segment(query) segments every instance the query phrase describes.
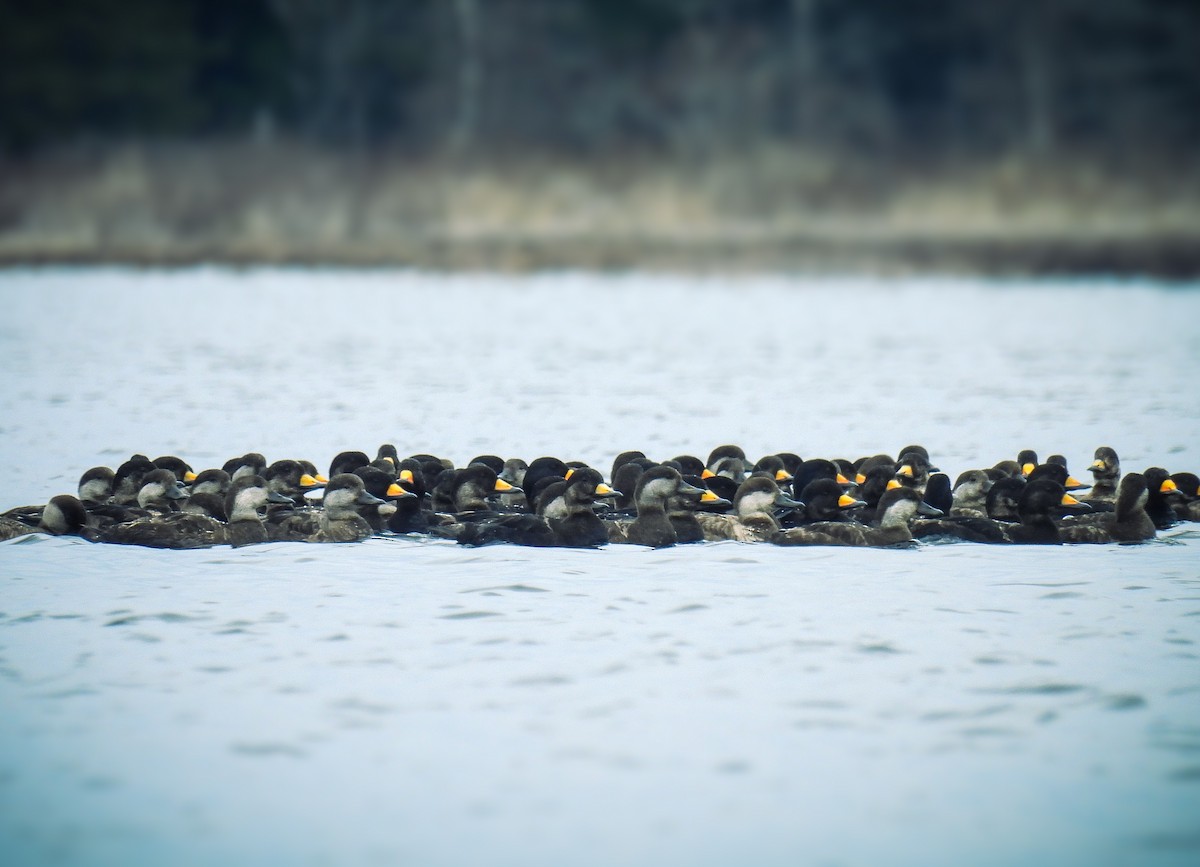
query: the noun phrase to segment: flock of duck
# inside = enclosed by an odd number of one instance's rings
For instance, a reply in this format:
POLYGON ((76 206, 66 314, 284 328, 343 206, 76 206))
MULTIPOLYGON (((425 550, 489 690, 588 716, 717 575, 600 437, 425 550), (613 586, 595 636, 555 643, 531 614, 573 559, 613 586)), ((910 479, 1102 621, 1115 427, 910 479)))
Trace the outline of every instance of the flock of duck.
POLYGON ((530 462, 483 454, 462 467, 426 453, 401 459, 395 446, 384 444, 373 459, 356 450, 338 454, 324 475, 311 462, 287 459, 270 463, 254 452, 197 473, 182 458, 135 455, 116 469, 95 466, 81 476, 76 495, 58 495, 44 505, 13 509, 0 516, 0 540, 33 533, 75 534, 91 541, 168 548, 236 547, 272 541, 355 542, 377 535, 422 533, 471 545, 506 543, 530 546, 597 547, 611 542, 663 547, 680 543, 725 540, 783 545, 900 546, 935 538, 988 543, 1125 543, 1146 541, 1178 521, 1200 521, 1200 481, 1194 473, 1170 474, 1159 466, 1122 476, 1117 453, 1109 446, 1096 449, 1089 486, 1071 477, 1064 458, 1055 454, 1041 464, 1032 450, 989 467, 962 472, 954 483, 931 463, 927 450, 917 444, 900 450, 898 459, 884 453, 855 460, 803 459, 792 453, 772 454, 752 463, 739 446, 717 446, 705 462, 690 454, 655 463, 639 450, 618 454, 608 476, 582 463, 542 457, 530 462))

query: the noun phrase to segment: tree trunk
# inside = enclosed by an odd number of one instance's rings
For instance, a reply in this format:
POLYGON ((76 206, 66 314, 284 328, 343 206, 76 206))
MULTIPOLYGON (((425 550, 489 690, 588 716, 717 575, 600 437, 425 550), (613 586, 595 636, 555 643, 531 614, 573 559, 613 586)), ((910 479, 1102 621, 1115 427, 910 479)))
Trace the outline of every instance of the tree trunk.
POLYGON ((454 0, 453 6, 456 25, 460 35, 460 50, 458 55, 456 93, 456 109, 449 139, 449 150, 456 155, 464 155, 474 148, 478 125, 481 83, 480 26, 480 9, 479 0, 454 0))
POLYGON ((816 132, 816 116, 817 60, 816 10, 817 0, 792 0, 792 47, 794 75, 790 101, 791 107, 791 131, 799 141, 812 141, 816 132))
POLYGON ((1026 151, 1034 157, 1044 157, 1053 151, 1056 145, 1057 113, 1055 94, 1056 79, 1053 58, 1051 54, 1054 19, 1052 11, 1035 2, 1024 11, 1019 32, 1020 43, 1018 47, 1020 61, 1022 86, 1026 111, 1026 151))

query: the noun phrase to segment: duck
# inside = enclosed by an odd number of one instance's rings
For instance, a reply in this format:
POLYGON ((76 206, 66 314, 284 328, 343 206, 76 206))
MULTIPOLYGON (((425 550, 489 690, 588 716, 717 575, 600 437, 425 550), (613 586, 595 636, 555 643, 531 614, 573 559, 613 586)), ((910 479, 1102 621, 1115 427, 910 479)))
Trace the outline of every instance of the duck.
POLYGON ((542 483, 544 479, 563 480, 567 477, 569 469, 565 462, 558 458, 551 456, 542 456, 529 463, 522 481, 521 487, 526 499, 527 507, 535 513, 537 509, 537 496, 539 485, 543 487, 542 483))
POLYGON ((79 535, 82 530, 89 525, 88 515, 83 504, 77 497, 70 495, 57 495, 49 500, 39 518, 38 527, 39 531, 54 535, 79 535))
POLYGON ((426 508, 427 488, 421 463, 411 458, 405 458, 400 463, 397 484, 414 495, 412 498, 405 497, 395 501, 396 512, 388 519, 387 526, 391 532, 400 534, 415 533, 427 533, 430 527, 440 522, 433 512, 426 508))
POLYGON ((1075 491, 1089 487, 1070 475, 1065 463, 1048 462, 1037 466, 1026 475, 1028 481, 1033 481, 1044 478, 1048 478, 1059 482, 1067 491, 1075 491))
POLYGON ((1023 449, 1017 455, 1016 462, 1020 468, 1021 474, 1027 478, 1040 463, 1036 451, 1029 449, 1023 449))
POLYGON ((359 506, 380 505, 383 501, 367 492, 361 478, 355 474, 347 472, 333 475, 325 487, 318 530, 307 541, 319 543, 342 543, 363 541, 372 535, 371 525, 358 513, 359 506))
POLYGON ((1174 507, 1174 503, 1183 501, 1182 495, 1166 470, 1160 467, 1149 467, 1142 473, 1148 486, 1148 500, 1145 508, 1158 531, 1168 529, 1176 524, 1178 520, 1174 507))
POLYGON ((885 466, 889 468, 888 477, 893 476, 897 465, 890 455, 880 453, 875 455, 859 458, 852 463, 852 468, 855 473, 854 477, 856 484, 861 485, 865 482, 866 474, 875 466, 885 466))
POLYGON ((0 518, 0 541, 37 533, 52 535, 81 535, 88 526, 88 514, 82 502, 74 495, 56 495, 38 511, 35 523, 31 525, 6 514, 0 518))
POLYGON ((290 504, 292 499, 270 488, 270 483, 264 477, 243 475, 230 485, 225 497, 225 512, 228 517, 225 527, 225 541, 234 548, 271 541, 271 535, 263 519, 268 503, 290 504))
POLYGON ((970 517, 987 518, 987 496, 994 483, 986 471, 979 469, 974 469, 961 472, 956 479, 952 489, 952 503, 947 515, 951 517, 970 517))
POLYGON ((779 509, 803 509, 805 504, 794 499, 781 489, 774 479, 766 476, 751 476, 739 486, 733 498, 734 515, 699 514, 695 516, 702 529, 704 539, 708 541, 729 540, 743 542, 766 542, 781 529, 774 512, 779 509))
POLYGON ((798 500, 803 500, 803 492, 810 483, 819 479, 831 479, 844 487, 850 487, 852 483, 839 469, 833 461, 822 458, 812 458, 802 462, 794 476, 791 483, 793 497, 798 500))
POLYGON ((783 462, 784 466, 788 473, 794 477, 799 468, 804 461, 801 456, 793 452, 784 451, 775 454, 783 462))
POLYGON ((142 484, 136 496, 137 506, 151 512, 177 512, 188 497, 172 471, 164 469, 156 469, 143 476, 142 484))
POLYGON ((499 475, 501 479, 513 487, 513 491, 505 493, 500 496, 500 502, 505 511, 522 512, 530 511, 522 486, 529 465, 522 458, 514 457, 505 460, 499 475))
POLYGON ((902 460, 904 455, 909 454, 917 454, 923 461, 931 466, 932 471, 938 471, 938 469, 932 466, 930 454, 926 447, 922 445, 914 443, 901 448, 898 452, 902 460))
POLYGON ((858 480, 857 499, 866 503, 857 514, 860 521, 868 524, 873 522, 878 510, 878 504, 895 476, 895 464, 890 461, 884 462, 877 462, 865 467, 861 467, 855 476, 858 480))
POLYGON ((178 480, 186 484, 195 480, 197 474, 193 470, 191 466, 180 457, 171 455, 157 457, 152 462, 156 468, 171 470, 178 480))
POLYGON ((1019 478, 1024 479, 1024 475, 1022 465, 1016 461, 1011 459, 1006 459, 998 462, 992 467, 985 470, 993 481, 997 481, 1006 478, 1019 478))
POLYGON ((528 547, 554 547, 557 543, 555 535, 545 520, 536 514, 524 513, 497 514, 487 519, 434 528, 434 535, 450 538, 465 546, 480 547, 495 544, 511 544, 528 547))
POLYGON ((610 472, 609 478, 615 482, 617 474, 621 467, 630 461, 639 460, 644 461, 648 460, 647 456, 640 450, 627 450, 620 453, 614 458, 610 472))
POLYGON ((1006 528, 1006 534, 1010 542, 1021 544, 1061 544, 1062 539, 1055 519, 1065 508, 1085 512, 1089 507, 1081 503, 1066 491, 1062 484, 1054 479, 1044 478, 1027 482, 1018 502, 1018 512, 1020 523, 1006 528))
POLYGON ((630 459, 620 464, 615 475, 611 477, 613 487, 622 492, 616 499, 614 505, 614 515, 636 516, 636 508, 634 497, 638 480, 645 471, 657 465, 652 461, 644 457, 630 459))
POLYGON ((911 544, 914 540, 909 524, 918 514, 934 516, 943 513, 925 504, 917 490, 897 482, 881 497, 878 508, 878 526, 868 526, 845 522, 823 522, 782 530, 771 539, 773 543, 784 546, 813 545, 827 545, 865 547, 886 547, 911 544))
POLYGON ((157 469, 146 455, 136 454, 120 465, 114 475, 112 501, 118 505, 128 506, 135 504, 145 476, 157 469))
POLYGON ((789 482, 795 477, 788 471, 782 459, 777 455, 772 454, 764 456, 757 461, 750 471, 750 475, 766 475, 781 484, 789 482))
MULTIPOLYGON (((748 474, 748 463, 745 459, 734 456, 728 456, 718 459, 716 463, 706 468, 707 472, 713 476, 726 478, 740 484, 748 474)), ((705 477, 703 472, 701 478, 705 477)))
POLYGON ((365 490, 372 496, 378 499, 381 503, 359 506, 359 513, 371 527, 373 533, 381 533, 390 528, 391 519, 398 510, 398 501, 407 500, 417 501, 416 495, 404 489, 395 479, 393 475, 374 465, 369 465, 358 469, 353 473, 363 480, 365 490))
POLYGON ((595 514, 594 506, 597 498, 614 498, 620 495, 619 491, 607 485, 597 470, 585 467, 574 471, 569 479, 555 483, 546 488, 541 497, 538 514, 546 522, 553 534, 556 547, 597 547, 607 544, 609 540, 606 524, 595 514))
POLYGON ((504 469, 504 459, 497 455, 487 454, 475 456, 468 462, 468 466, 479 464, 486 466, 492 469, 498 476, 501 475, 504 469))
MULTIPOLYGON (((995 484, 987 470, 965 470, 956 480, 952 493, 952 504, 945 518, 924 518, 914 521, 911 528, 914 538, 923 540, 933 538, 957 539, 970 542, 996 544, 1009 542, 1006 528, 1009 524, 989 517, 987 505, 990 492, 995 484)), ((1002 484, 1011 488, 1011 496, 1003 501, 1013 522, 1017 520, 1017 501, 1026 484, 1024 478, 1010 478, 1002 484)))
POLYGON ((714 501, 702 500, 698 508, 707 511, 723 511, 729 507, 722 507, 719 502, 724 501, 732 505, 740 485, 732 480, 714 475, 707 478, 700 478, 697 484, 696 477, 687 478, 688 482, 698 487, 703 487, 711 492, 718 498, 714 501))
POLYGON ((455 511, 455 492, 458 475, 458 469, 443 469, 433 476, 429 488, 430 508, 435 513, 450 515, 455 511))
POLYGON ((1018 505, 1027 483, 1023 475, 1004 477, 994 481, 987 495, 987 516, 992 520, 1008 523, 1018 523, 1020 519, 1018 505))
POLYGON ((1090 515, 1084 515, 1062 522, 1059 527, 1060 541, 1072 543, 1140 542, 1155 538, 1155 526, 1146 510, 1149 493, 1146 479, 1142 474, 1132 473, 1125 476, 1120 483, 1114 511, 1090 515))
POLYGON ((794 524, 798 526, 832 521, 851 522, 858 523, 850 516, 850 512, 868 505, 849 493, 834 479, 823 478, 815 480, 807 485, 799 498, 803 504, 803 513, 794 524))
POLYGON ((322 488, 325 484, 315 475, 310 473, 300 461, 292 459, 283 459, 274 462, 263 470, 260 477, 265 479, 271 491, 281 495, 295 506, 304 506, 307 502, 307 495, 322 488))
POLYGON ((1094 453, 1094 459, 1088 469, 1093 475, 1093 483, 1091 489, 1087 494, 1080 497, 1081 500, 1090 503, 1101 502, 1114 503, 1117 497, 1117 489, 1121 474, 1119 459, 1117 452, 1110 446, 1099 446, 1094 453))
POLYGON ((624 542, 658 548, 674 546, 677 541, 676 533, 667 515, 667 503, 674 496, 681 493, 702 495, 703 491, 685 483, 677 469, 664 466, 656 466, 644 472, 638 480, 634 498, 637 509, 637 516, 631 523, 609 522, 609 540, 616 542, 624 542))
MULTIPOLYGON (((528 468, 526 461, 518 457, 514 457, 504 460, 502 471, 498 475, 511 485, 517 488, 521 487, 528 468)), ((510 496, 517 496, 516 491, 510 496)))
POLYGON ((944 515, 949 514, 953 506, 953 495, 948 475, 940 472, 932 472, 929 477, 923 497, 924 502, 936 509, 944 515))
POLYGON ((1187 472, 1173 473, 1170 478, 1180 493, 1178 500, 1174 505, 1177 518, 1182 521, 1200 522, 1200 478, 1195 473, 1187 472))
POLYGON ((922 541, 935 538, 989 544, 1002 544, 1009 543, 1008 529, 1012 524, 977 515, 949 515, 944 517, 919 518, 911 523, 910 527, 913 537, 922 541))
POLYGON ((739 446, 732 444, 726 444, 715 447, 710 453, 705 463, 705 467, 711 472, 716 473, 718 464, 731 459, 737 463, 724 464, 727 472, 732 472, 739 463, 743 471, 749 464, 744 450, 739 446))
POLYGON ((420 468, 427 487, 427 492, 432 498, 432 492, 441 474, 446 470, 455 470, 454 465, 451 461, 427 454, 416 454, 401 462, 406 465, 409 460, 415 462, 420 468))
POLYGON ((227 460, 221 468, 230 475, 231 480, 235 480, 243 476, 249 476, 260 475, 267 466, 267 460, 263 454, 255 452, 249 452, 244 455, 227 460))
POLYGON ((400 459, 396 445, 389 443, 384 443, 379 446, 375 459, 370 464, 376 467, 395 476, 398 470, 400 459))
POLYGON ((189 487, 192 496, 199 494, 218 494, 222 496, 228 491, 232 483, 229 473, 222 469, 211 468, 203 470, 195 476, 189 487))
MULTIPOLYGON (((671 459, 670 463, 685 477, 691 476, 703 479, 705 475, 706 466, 700 458, 694 455, 688 454, 680 454, 671 459)), ((615 476, 610 476, 615 481, 615 476)))
POLYGON ((332 479, 335 475, 352 473, 360 467, 370 465, 371 461, 365 452, 349 450, 338 453, 331 461, 327 475, 327 479, 332 479))
POLYGON ((228 518, 225 501, 231 482, 229 474, 222 469, 210 468, 197 473, 189 487, 190 494, 180 509, 188 513, 208 515, 224 522, 228 518))
POLYGON ((920 495, 924 495, 930 476, 936 470, 922 451, 909 451, 901 454, 894 477, 901 484, 914 490, 920 495))
MULTIPOLYGON (((488 509, 486 501, 489 491, 500 491, 502 496, 521 491, 499 477, 488 462, 471 463, 464 470, 443 472, 443 483, 449 478, 453 483, 451 489, 443 495, 455 504, 477 507, 464 510, 452 518, 446 514, 446 522, 432 525, 427 530, 433 535, 454 540, 463 545, 476 547, 497 544, 511 544, 530 547, 573 546, 588 547, 588 543, 580 542, 576 545, 561 540, 545 516, 526 512, 499 513, 488 509)), ((543 477, 536 495, 545 504, 567 496, 568 482, 560 477, 543 477)), ((574 493, 580 494, 599 473, 586 468, 571 474, 577 485, 574 493)), ((606 493, 610 490, 604 485, 591 484, 592 501, 599 490, 606 493)), ((555 516, 574 517, 570 508, 554 509, 555 516)), ((586 506, 587 518, 599 523, 588 501, 586 506)), ((603 523, 599 533, 604 534, 603 523)))
POLYGON ((703 509, 707 515, 730 508, 733 504, 728 500, 720 497, 709 489, 693 483, 685 478, 686 483, 699 494, 691 493, 686 490, 681 490, 668 499, 666 506, 668 519, 676 533, 677 544, 686 544, 703 542, 706 538, 704 529, 697 515, 699 510, 703 509))
POLYGON ((109 503, 114 493, 115 474, 113 470, 106 466, 96 466, 85 471, 80 478, 77 487, 77 498, 86 506, 105 504, 109 503))
POLYGON ((97 530, 95 540, 107 543, 171 549, 185 549, 208 548, 225 543, 225 525, 220 521, 209 516, 184 512, 175 512, 168 514, 139 518, 132 521, 108 525, 97 530))
POLYGON ((472 513, 494 513, 489 504, 489 498, 495 494, 514 491, 513 486, 502 480, 492 468, 482 464, 474 464, 456 471, 448 478, 449 496, 453 512, 460 516, 468 516, 472 513))
POLYGON ((127 508, 123 519, 99 524, 91 535, 92 540, 107 543, 171 549, 186 549, 207 548, 226 543, 225 524, 211 515, 179 511, 178 506, 187 496, 180 487, 173 473, 166 469, 155 469, 144 477, 142 486, 137 495, 138 508, 127 508))

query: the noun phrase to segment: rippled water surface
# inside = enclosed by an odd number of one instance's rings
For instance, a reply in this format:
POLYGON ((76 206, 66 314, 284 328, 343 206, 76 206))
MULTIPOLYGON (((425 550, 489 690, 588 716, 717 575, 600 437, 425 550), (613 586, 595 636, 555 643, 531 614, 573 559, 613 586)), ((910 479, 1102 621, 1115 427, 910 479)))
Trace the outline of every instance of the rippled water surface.
MULTIPOLYGON (((1200 856, 1200 527, 1191 524, 1144 546, 1037 549, 942 544, 901 551, 794 549, 727 543, 669 549, 533 550, 382 538, 351 546, 272 545, 170 553, 32 536, 0 545, 0 862, 7 864, 991 864, 1195 864, 1200 856)), ((71 491, 87 466, 175 452, 201 468, 249 450, 325 463, 339 450, 394 442, 402 453, 432 451, 463 463, 480 452, 586 460, 604 469, 626 447, 663 458, 737 441, 749 451, 852 457, 922 441, 950 475, 1032 448, 1066 455, 1079 476, 1097 444, 1117 447, 1125 468, 1199 469, 1200 291, 1142 283, 984 283, 961 280, 690 279, 640 276, 443 277, 400 273, 59 270, 1 273, 0 509, 71 491)))

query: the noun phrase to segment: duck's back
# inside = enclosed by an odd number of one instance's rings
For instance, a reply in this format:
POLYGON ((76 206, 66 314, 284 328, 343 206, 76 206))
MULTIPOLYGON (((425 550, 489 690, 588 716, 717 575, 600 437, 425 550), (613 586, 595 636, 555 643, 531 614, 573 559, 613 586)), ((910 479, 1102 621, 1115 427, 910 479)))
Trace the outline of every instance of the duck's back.
POLYGON ((582 512, 562 518, 552 518, 547 521, 553 532, 557 545, 568 547, 597 547, 609 543, 609 534, 604 522, 595 514, 582 512))
POLYGON ((627 542, 633 544, 644 545, 655 548, 673 546, 677 540, 674 529, 664 513, 647 515, 643 514, 638 516, 629 527, 627 542))
POLYGON ((225 525, 208 516, 179 512, 157 517, 149 517, 107 527, 99 532, 98 541, 120 544, 169 549, 191 549, 212 547, 226 542, 225 525))

